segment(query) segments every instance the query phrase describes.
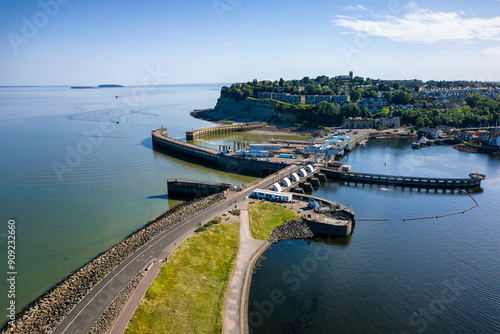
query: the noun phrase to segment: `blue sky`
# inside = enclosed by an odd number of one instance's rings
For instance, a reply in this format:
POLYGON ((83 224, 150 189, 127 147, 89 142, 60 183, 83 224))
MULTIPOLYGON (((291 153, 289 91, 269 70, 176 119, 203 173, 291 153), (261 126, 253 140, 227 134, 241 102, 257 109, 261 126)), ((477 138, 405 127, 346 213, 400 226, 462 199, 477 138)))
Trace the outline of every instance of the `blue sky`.
POLYGON ((5 0, 0 3, 0 85, 92 85, 104 83, 117 83, 127 85, 197 83, 243 82, 254 79, 293 79, 307 76, 347 74, 350 70, 363 77, 390 79, 454 80, 458 79, 500 81, 500 1, 490 0, 399 1, 275 0, 151 0, 142 2, 125 0, 5 0))

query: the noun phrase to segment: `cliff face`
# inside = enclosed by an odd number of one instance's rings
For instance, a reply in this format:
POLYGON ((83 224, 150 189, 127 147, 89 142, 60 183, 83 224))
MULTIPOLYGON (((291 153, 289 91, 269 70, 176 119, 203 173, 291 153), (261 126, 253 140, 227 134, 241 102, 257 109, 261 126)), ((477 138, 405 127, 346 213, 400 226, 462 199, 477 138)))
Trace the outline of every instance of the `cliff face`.
POLYGON ((218 113, 245 119, 249 119, 267 122, 283 122, 287 123, 295 121, 295 116, 288 114, 281 114, 277 112, 274 106, 274 102, 267 100, 251 100, 237 101, 227 98, 220 97, 214 110, 218 113))

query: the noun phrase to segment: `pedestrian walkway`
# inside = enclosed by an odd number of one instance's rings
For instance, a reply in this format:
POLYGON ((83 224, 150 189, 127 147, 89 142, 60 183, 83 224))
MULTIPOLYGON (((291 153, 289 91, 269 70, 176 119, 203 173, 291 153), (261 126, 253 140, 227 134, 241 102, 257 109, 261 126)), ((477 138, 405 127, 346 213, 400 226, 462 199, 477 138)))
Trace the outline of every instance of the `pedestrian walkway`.
POLYGON ((254 255, 267 241, 254 239, 251 235, 249 223, 249 216, 248 212, 247 201, 243 201, 239 203, 241 212, 240 217, 240 241, 238 253, 236 259, 235 264, 226 295, 223 316, 223 334, 240 334, 240 309, 245 278, 250 261, 254 255))

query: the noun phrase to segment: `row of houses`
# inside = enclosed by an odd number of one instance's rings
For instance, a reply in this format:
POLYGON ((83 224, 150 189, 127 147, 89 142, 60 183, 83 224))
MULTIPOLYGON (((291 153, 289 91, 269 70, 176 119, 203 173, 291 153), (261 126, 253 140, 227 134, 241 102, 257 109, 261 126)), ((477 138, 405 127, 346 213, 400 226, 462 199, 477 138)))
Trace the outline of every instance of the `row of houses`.
POLYGON ((258 92, 257 96, 259 100, 260 99, 271 99, 287 103, 305 103, 306 101, 306 96, 302 95, 293 95, 289 93, 284 93, 262 92, 258 92))
POLYGON ((360 102, 357 103, 358 107, 361 108, 365 108, 369 109, 372 113, 374 112, 378 112, 382 111, 384 107, 387 107, 388 103, 387 99, 383 98, 362 98, 360 102))
POLYGON ((423 86, 424 84, 422 80, 412 79, 414 80, 387 80, 377 79, 373 79, 370 81, 374 84, 386 84, 391 86, 396 83, 398 83, 402 86, 411 87, 416 87, 423 86))
POLYGON ((278 101, 289 103, 314 104, 318 104, 324 101, 331 103, 341 104, 340 105, 350 102, 350 95, 293 95, 289 93, 257 92, 257 99, 272 99, 278 101))
POLYGON ((496 130, 489 131, 487 130, 479 130, 475 131, 463 131, 456 135, 457 140, 464 141, 471 141, 480 142, 487 146, 496 147, 500 147, 500 131, 496 130))
POLYGON ((350 102, 350 96, 348 95, 306 95, 306 103, 309 104, 317 104, 324 101, 331 103, 335 103, 341 105, 345 104, 350 102))
POLYGON ((376 118, 349 117, 344 119, 342 124, 342 128, 353 129, 382 128, 380 127, 389 128, 399 128, 401 124, 399 117, 394 117, 384 118, 386 117, 376 118))
POLYGON ((424 102, 418 102, 413 105, 396 105, 394 106, 394 110, 416 110, 427 109, 440 108, 438 109, 453 108, 461 107, 465 105, 466 105, 465 101, 454 101, 444 100, 440 102, 428 102, 422 103, 424 102))
POLYGON ((458 87, 454 88, 439 88, 425 89, 421 92, 427 96, 438 96, 444 94, 463 94, 467 95, 476 93, 483 94, 493 92, 499 93, 500 89, 496 87, 458 87))
POLYGON ((436 138, 440 138, 445 134, 449 136, 458 131, 456 128, 444 125, 440 125, 433 128, 425 127, 421 128, 418 132, 421 136, 432 139, 436 138))

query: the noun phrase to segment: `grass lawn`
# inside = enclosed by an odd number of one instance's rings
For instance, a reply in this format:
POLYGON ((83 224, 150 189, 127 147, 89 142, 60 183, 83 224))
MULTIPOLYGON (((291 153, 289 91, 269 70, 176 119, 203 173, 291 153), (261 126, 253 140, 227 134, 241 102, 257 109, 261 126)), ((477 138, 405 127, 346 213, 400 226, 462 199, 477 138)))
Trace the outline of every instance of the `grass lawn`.
POLYGON ((253 237, 257 239, 267 240, 274 228, 283 224, 285 219, 291 220, 289 219, 299 218, 301 215, 291 209, 286 208, 281 205, 264 202, 256 202, 249 205, 248 204, 250 224, 250 229, 253 237))
POLYGON ((170 256, 138 307, 128 326, 127 333, 222 333, 222 315, 225 295, 238 250, 239 236, 239 223, 227 224, 220 223, 203 232, 195 234, 182 243, 170 256))

